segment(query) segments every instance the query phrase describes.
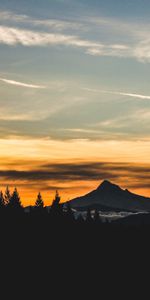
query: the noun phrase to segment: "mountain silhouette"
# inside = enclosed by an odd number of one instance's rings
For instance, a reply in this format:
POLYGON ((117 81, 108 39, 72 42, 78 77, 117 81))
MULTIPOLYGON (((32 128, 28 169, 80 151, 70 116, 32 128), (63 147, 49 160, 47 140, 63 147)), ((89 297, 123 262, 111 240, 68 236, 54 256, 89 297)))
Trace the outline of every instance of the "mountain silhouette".
POLYGON ((112 183, 107 180, 104 180, 98 187, 98 188, 83 196, 75 198, 70 201, 72 208, 81 209, 87 209, 87 208, 103 210, 112 210, 119 211, 124 210, 136 212, 139 211, 149 211, 150 213, 150 198, 149 198, 135 194, 131 192, 126 189, 125 190, 121 188, 117 185, 112 183))

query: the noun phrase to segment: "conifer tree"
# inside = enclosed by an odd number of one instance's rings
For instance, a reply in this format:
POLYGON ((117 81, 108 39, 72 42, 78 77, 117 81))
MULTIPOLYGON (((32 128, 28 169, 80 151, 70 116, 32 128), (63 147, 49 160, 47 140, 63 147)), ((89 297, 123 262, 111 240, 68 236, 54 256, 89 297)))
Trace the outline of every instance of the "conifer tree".
POLYGON ((59 204, 61 199, 57 190, 56 189, 55 200, 54 198, 54 202, 57 206, 59 204))
POLYGON ((8 186, 7 185, 4 195, 4 204, 6 207, 9 203, 11 198, 11 194, 8 186))
POLYGON ((85 220, 84 219, 82 215, 83 214, 79 214, 79 216, 77 218, 77 222, 80 224, 84 223, 85 220))
POLYGON ((57 190, 56 189, 55 199, 54 199, 52 204, 52 208, 58 208, 59 206, 59 204, 61 199, 57 190))
POLYGON ((63 207, 60 203, 61 198, 60 197, 58 191, 56 191, 55 198, 53 201, 50 212, 52 214, 50 215, 56 218, 61 218, 63 215, 63 207))
POLYGON ((90 208, 88 208, 87 213, 86 222, 91 223, 93 221, 90 208))
POLYGON ((43 201, 41 193, 39 192, 37 196, 37 198, 35 203, 35 207, 38 208, 43 208, 44 206, 44 201, 43 201))
POLYGON ((74 214, 71 208, 70 202, 67 202, 67 207, 66 214, 69 221, 73 221, 74 219, 74 214))
POLYGON ((94 222, 98 223, 102 222, 101 221, 99 214, 99 211, 97 210, 95 210, 94 217, 94 222))
POLYGON ((17 190, 17 188, 15 188, 13 193, 7 206, 9 207, 7 208, 16 209, 21 209, 22 207, 22 206, 19 194, 17 190))
POLYGON ((4 198, 2 190, 0 193, 0 210, 2 207, 3 209, 5 204, 4 203, 4 198))

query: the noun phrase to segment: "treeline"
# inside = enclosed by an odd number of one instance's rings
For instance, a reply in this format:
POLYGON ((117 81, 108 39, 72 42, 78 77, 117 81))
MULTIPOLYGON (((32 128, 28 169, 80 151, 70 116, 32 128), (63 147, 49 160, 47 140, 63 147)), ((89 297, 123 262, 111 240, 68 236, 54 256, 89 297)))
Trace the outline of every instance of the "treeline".
POLYGON ((2 191, 0 193, 0 209, 6 209, 4 210, 8 209, 23 210, 23 208, 17 188, 14 189, 13 193, 11 193, 8 186, 7 186, 4 195, 2 191))
POLYGON ((59 257, 63 250, 66 253, 71 248, 73 252, 75 248, 79 250, 81 245, 84 247, 85 251, 90 247, 95 247, 99 242, 101 246, 100 250, 105 252, 108 249, 122 245, 126 246, 136 242, 137 244, 149 240, 150 226, 150 214, 139 215, 139 219, 133 219, 126 223, 119 221, 107 222, 109 221, 102 222, 99 211, 92 211, 89 209, 85 212, 83 214, 72 209, 69 201, 63 204, 60 201, 61 199, 58 192, 56 192, 52 205, 48 207, 44 206, 44 202, 40 193, 37 196, 35 200, 35 205, 24 208, 16 187, 11 194, 8 186, 4 193, 0 192, 0 235, 1 245, 9 245, 5 247, 5 251, 15 249, 20 249, 28 251, 33 248, 35 253, 36 249, 39 256, 38 248, 43 250, 49 249, 50 254, 54 248, 54 255, 56 258, 56 251, 59 257))
POLYGON ((81 224, 86 222, 90 224, 94 223, 101 224, 102 222, 98 211, 95 211, 93 215, 89 208, 87 212, 84 217, 80 212, 77 217, 71 207, 70 202, 63 203, 65 204, 60 203, 61 198, 57 190, 53 201, 51 206, 47 207, 44 205, 44 201, 40 192, 39 192, 35 201, 34 206, 29 206, 27 209, 23 207, 18 190, 16 187, 12 193, 11 194, 9 187, 7 186, 4 193, 1 190, 0 195, 0 212, 1 216, 5 216, 9 214, 9 217, 15 215, 20 216, 25 215, 29 215, 35 218, 40 218, 38 217, 44 218, 48 217, 54 222, 62 222, 77 223, 81 224))
POLYGON ((61 199, 57 190, 53 201, 51 206, 45 206, 41 193, 38 193, 37 197, 35 200, 34 206, 31 206, 24 208, 21 202, 20 196, 16 187, 11 194, 9 187, 6 187, 5 192, 0 192, 0 228, 3 228, 3 231, 8 228, 8 232, 11 232, 13 228, 13 233, 21 229, 27 234, 32 232, 35 237, 36 232, 42 236, 44 232, 48 234, 51 232, 52 235, 58 229, 58 236, 62 232, 70 230, 77 232, 80 236, 80 230, 85 229, 88 234, 91 229, 93 234, 101 232, 105 237, 105 233, 109 233, 109 238, 112 232, 119 233, 119 237, 124 230, 129 233, 129 230, 131 233, 133 228, 137 233, 137 229, 141 231, 143 236, 143 232, 150 231, 150 214, 139 214, 128 217, 123 219, 119 219, 115 221, 109 222, 106 218, 104 223, 102 220, 100 214, 98 210, 92 211, 88 208, 86 212, 82 213, 73 209, 70 203, 71 202, 61 203, 61 199))

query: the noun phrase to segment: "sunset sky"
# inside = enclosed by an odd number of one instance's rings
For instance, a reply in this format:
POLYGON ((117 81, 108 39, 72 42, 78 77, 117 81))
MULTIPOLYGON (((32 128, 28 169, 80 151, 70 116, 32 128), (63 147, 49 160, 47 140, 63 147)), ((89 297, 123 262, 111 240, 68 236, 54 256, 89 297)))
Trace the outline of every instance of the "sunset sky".
POLYGON ((0 189, 5 190, 5 186, 9 185, 11 189, 17 186, 24 205, 34 204, 38 191, 41 191, 46 204, 50 204, 54 196, 56 188, 64 201, 85 193, 97 187, 103 179, 107 179, 137 193, 150 196, 150 33, 150 22, 149 18, 150 6, 150 0, 29 0, 0 0, 0 162, 0 189))

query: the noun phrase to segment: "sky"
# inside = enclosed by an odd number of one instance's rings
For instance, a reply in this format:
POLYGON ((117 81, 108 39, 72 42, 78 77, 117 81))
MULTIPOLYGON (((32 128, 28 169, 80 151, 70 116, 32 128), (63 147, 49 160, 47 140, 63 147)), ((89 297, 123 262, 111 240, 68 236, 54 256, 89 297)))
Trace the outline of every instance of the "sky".
POLYGON ((56 188, 60 193, 62 201, 84 194, 97 187, 103 179, 107 179, 132 191, 150 197, 150 136, 149 132, 150 124, 150 39, 149 35, 150 27, 149 15, 150 7, 150 0, 45 0, 41 1, 37 0, 0 0, 0 161, 0 189, 4 190, 7 184, 12 189, 16 186, 19 191, 24 205, 34 204, 39 190, 42 194, 46 205, 52 202, 56 188))

